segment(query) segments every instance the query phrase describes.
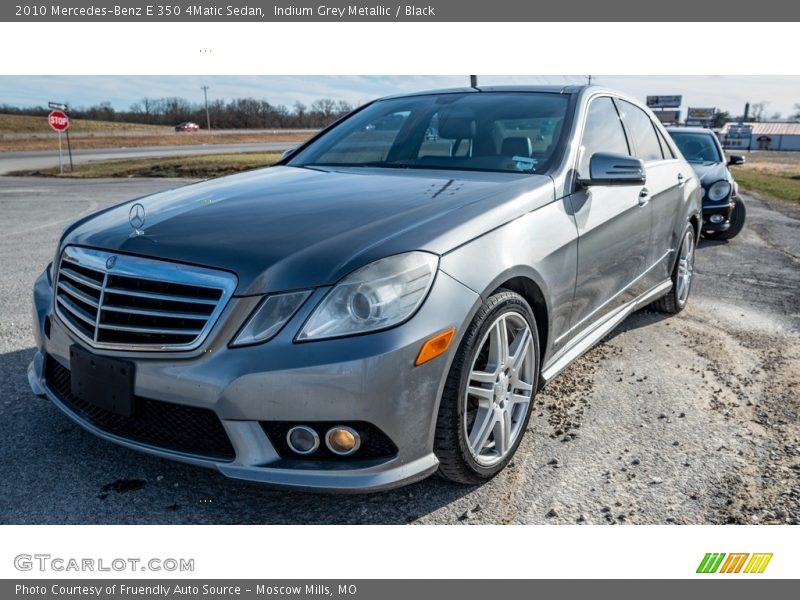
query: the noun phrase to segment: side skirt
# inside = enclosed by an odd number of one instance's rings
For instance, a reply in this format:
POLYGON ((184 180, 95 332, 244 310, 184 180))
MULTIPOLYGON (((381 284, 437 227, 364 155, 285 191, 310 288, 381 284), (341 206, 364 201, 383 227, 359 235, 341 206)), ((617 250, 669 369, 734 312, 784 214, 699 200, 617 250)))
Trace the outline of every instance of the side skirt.
POLYGON ((540 376, 540 382, 542 386, 549 382, 570 364, 586 352, 616 327, 627 317, 634 312, 662 296, 670 290, 673 284, 671 279, 667 279, 635 299, 613 311, 601 320, 588 328, 578 337, 543 367, 540 376))

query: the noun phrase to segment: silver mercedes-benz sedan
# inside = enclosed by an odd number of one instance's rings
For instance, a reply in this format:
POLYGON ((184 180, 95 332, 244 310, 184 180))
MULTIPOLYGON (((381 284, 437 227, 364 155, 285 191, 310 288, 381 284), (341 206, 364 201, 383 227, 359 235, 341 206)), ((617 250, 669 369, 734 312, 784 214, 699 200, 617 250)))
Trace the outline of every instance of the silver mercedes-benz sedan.
POLYGON ((84 217, 64 230, 53 262, 34 284, 34 317, 37 351, 29 368, 29 385, 86 429, 107 440, 159 456, 215 468, 228 477, 311 490, 377 490, 407 484, 437 471, 450 480, 471 484, 487 481, 505 467, 521 443, 537 391, 635 310, 648 305, 673 314, 683 309, 691 291, 695 245, 701 222, 700 187, 693 172, 650 111, 639 102, 612 90, 595 87, 539 88, 501 87, 457 89, 386 98, 364 105, 284 156, 277 166, 195 184, 137 199, 84 217))

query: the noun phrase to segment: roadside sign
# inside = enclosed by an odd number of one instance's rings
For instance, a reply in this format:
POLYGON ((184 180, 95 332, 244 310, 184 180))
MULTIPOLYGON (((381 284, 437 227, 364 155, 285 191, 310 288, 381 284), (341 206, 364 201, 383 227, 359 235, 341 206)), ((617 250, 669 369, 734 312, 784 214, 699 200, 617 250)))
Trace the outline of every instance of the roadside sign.
POLYGON ((53 110, 48 116, 48 122, 51 128, 58 132, 62 132, 68 129, 70 124, 68 115, 62 110, 53 110))
MULTIPOLYGON (((62 135, 66 130, 67 134, 68 145, 69 147, 69 137, 68 130, 70 125, 70 121, 67 113, 59 109, 51 111, 48 117, 48 122, 51 128, 57 132, 58 132, 59 146, 59 172, 63 175, 62 142, 62 135)), ((72 167, 72 160, 71 145, 69 149, 70 164, 72 167)))
POLYGON ((649 108, 680 108, 682 100, 682 95, 652 95, 646 97, 646 103, 649 108))
POLYGON ((53 102, 49 102, 48 105, 49 108, 55 110, 66 111, 67 109, 67 105, 63 103, 53 102))
POLYGON ((661 123, 665 125, 679 123, 680 119, 680 110, 659 110, 654 113, 661 123))
POLYGON ((710 107, 706 108, 706 107, 701 108, 689 107, 687 113, 687 119, 700 120, 712 120, 716 113, 716 108, 710 107))

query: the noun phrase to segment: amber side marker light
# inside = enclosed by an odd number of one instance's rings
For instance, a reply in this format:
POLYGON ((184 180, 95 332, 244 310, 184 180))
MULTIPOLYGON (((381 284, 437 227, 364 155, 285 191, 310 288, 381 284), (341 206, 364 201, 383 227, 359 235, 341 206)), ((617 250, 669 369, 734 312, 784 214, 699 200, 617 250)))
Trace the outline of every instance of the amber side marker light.
POLYGON ((419 366, 439 356, 447 351, 454 337, 456 329, 452 328, 434 336, 426 341, 421 348, 415 362, 415 366, 419 366))

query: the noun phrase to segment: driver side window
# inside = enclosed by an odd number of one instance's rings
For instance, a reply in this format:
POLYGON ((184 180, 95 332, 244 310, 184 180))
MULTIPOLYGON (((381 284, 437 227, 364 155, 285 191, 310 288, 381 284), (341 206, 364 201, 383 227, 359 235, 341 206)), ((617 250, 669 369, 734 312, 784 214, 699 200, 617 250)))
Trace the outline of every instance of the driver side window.
POLYGON ((610 97, 600 97, 591 101, 588 111, 582 140, 578 171, 578 178, 590 177, 589 166, 590 158, 594 153, 603 152, 631 155, 627 140, 619 115, 613 101, 610 97))

